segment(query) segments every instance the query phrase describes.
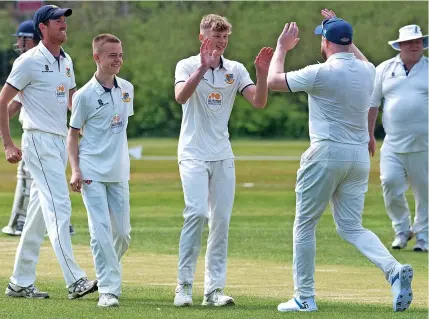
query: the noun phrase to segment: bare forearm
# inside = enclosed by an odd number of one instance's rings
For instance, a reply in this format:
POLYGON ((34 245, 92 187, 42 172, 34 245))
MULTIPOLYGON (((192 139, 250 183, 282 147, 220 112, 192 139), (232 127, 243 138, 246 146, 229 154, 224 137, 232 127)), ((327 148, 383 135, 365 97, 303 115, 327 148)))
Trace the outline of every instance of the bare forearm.
POLYGON ((368 114, 368 129, 369 135, 370 137, 374 136, 374 133, 376 121, 378 113, 378 107, 372 107, 374 108, 370 108, 368 114))
POLYGON ((269 89, 277 91, 288 91, 285 79, 285 75, 284 68, 287 51, 278 45, 271 60, 268 76, 268 85, 269 89))
POLYGON ((368 60, 363 54, 357 47, 355 44, 351 44, 350 49, 351 47, 351 52, 355 54, 354 55, 357 57, 355 58, 368 62, 368 60))
POLYGON ((20 102, 16 101, 11 101, 8 106, 8 109, 9 119, 13 118, 21 109, 22 105, 20 102))
POLYGON ((176 92, 175 97, 177 102, 181 104, 185 104, 192 95, 200 82, 204 75, 208 69, 201 66, 186 80, 186 81, 181 87, 181 89, 176 92))
MULTIPOLYGON (((77 131, 77 136, 75 132, 69 131, 69 133, 67 141, 67 147, 69 159, 70 164, 72 172, 80 172, 78 154, 79 154, 78 137, 79 131, 77 131)), ((72 130, 74 129, 69 129, 72 130)))
POLYGON ((257 80, 255 93, 252 105, 256 108, 263 108, 266 106, 268 97, 268 87, 267 74, 259 75, 257 73, 257 80))
POLYGON ((2 104, 1 106, 0 104, 0 135, 2 138, 4 147, 6 148, 7 147, 13 145, 13 142, 11 138, 9 124, 9 118, 7 105, 2 104))

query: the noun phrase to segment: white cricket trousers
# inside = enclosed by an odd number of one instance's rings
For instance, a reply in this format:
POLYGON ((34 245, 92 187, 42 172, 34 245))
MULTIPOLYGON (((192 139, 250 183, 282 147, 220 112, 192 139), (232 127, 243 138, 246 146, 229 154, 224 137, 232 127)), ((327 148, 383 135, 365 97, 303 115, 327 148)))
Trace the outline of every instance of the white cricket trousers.
POLYGON ((34 284, 36 277, 36 266, 38 261, 41 243, 43 242, 46 228, 54 251, 62 270, 67 288, 81 278, 86 276, 85 272, 78 266, 73 255, 71 239, 69 229, 71 213, 71 206, 67 181, 65 172, 67 163, 66 138, 61 136, 39 131, 23 131, 22 146, 23 157, 31 175, 34 178, 30 193, 30 200, 27 212, 27 217, 17 250, 13 273, 10 279, 12 283, 24 287, 34 284))
POLYGON ((383 193, 386 210, 388 215, 392 221, 393 228, 396 234, 410 230, 411 222, 411 214, 405 194, 411 184, 415 200, 415 213, 414 224, 411 229, 416 235, 418 239, 428 240, 428 152, 396 153, 382 146, 380 156, 380 177, 383 189, 383 193))
POLYGON ((355 247, 372 262, 383 271, 387 280, 398 263, 384 246, 376 235, 362 226, 362 216, 364 205, 364 200, 368 185, 370 163, 367 145, 359 146, 348 145, 325 141, 313 144, 301 157, 300 167, 297 173, 296 194, 296 213, 293 232, 293 273, 295 292, 295 297, 306 298, 315 296, 314 281, 316 240, 315 235, 316 225, 329 202, 338 233, 341 237, 355 247))
POLYGON ((84 181, 82 188, 82 197, 88 213, 88 221, 91 239, 91 246, 93 254, 99 293, 111 293, 119 297, 121 293, 121 269, 120 260, 127 250, 130 243, 130 234, 131 230, 130 221, 129 188, 128 182, 120 182, 112 183, 92 181, 89 185, 84 181))
POLYGON ((233 206, 235 191, 235 174, 234 159, 227 159, 209 162, 194 160, 182 160, 179 164, 180 173, 184 195, 185 207, 183 212, 184 223, 180 238, 179 251, 178 284, 193 284, 196 265, 200 249, 203 229, 206 221, 208 220, 209 231, 205 263, 204 294, 209 294, 216 289, 221 289, 225 288, 226 275, 229 225, 233 206))

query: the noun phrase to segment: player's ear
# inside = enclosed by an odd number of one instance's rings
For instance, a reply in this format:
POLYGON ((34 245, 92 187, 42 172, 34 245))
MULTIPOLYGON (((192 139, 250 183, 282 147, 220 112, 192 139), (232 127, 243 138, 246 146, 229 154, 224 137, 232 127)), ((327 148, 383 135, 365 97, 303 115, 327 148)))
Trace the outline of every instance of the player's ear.
POLYGON ((99 63, 100 61, 98 53, 93 53, 93 58, 96 63, 99 63))
POLYGON ((203 42, 204 38, 204 35, 200 32, 198 37, 200 42, 203 42))

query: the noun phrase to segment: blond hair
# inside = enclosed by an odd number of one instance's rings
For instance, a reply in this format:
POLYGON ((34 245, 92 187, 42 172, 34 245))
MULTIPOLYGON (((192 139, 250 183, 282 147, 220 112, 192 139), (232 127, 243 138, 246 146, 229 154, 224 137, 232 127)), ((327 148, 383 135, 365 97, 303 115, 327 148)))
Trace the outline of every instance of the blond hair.
POLYGON ((228 34, 230 34, 232 30, 232 26, 230 22, 224 17, 214 14, 208 14, 203 17, 200 24, 200 31, 202 32, 208 30, 210 30, 218 32, 228 32, 228 34))
POLYGON ((111 34, 100 34, 95 37, 92 42, 93 51, 94 53, 98 53, 101 49, 104 44, 109 43, 121 43, 120 39, 115 36, 111 34))

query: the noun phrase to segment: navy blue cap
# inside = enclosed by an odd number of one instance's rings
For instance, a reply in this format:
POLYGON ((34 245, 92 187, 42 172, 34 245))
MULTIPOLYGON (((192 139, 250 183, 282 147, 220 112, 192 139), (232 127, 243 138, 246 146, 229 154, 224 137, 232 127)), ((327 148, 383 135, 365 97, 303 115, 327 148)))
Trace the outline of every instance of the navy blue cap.
POLYGON ((20 24, 16 33, 11 36, 22 37, 27 37, 32 38, 37 41, 41 40, 35 29, 32 20, 26 20, 20 24))
POLYGON ((353 29, 351 25, 346 21, 336 17, 324 20, 321 25, 317 26, 314 31, 316 35, 323 35, 327 40, 336 44, 343 45, 348 45, 352 43, 353 35, 353 29))
POLYGON ((35 30, 40 34, 41 33, 39 28, 38 25, 48 20, 52 20, 60 18, 62 16, 68 17, 68 16, 72 15, 72 9, 68 8, 60 8, 54 5, 46 5, 41 7, 35 12, 35 13, 33 17, 33 23, 35 30))

